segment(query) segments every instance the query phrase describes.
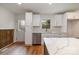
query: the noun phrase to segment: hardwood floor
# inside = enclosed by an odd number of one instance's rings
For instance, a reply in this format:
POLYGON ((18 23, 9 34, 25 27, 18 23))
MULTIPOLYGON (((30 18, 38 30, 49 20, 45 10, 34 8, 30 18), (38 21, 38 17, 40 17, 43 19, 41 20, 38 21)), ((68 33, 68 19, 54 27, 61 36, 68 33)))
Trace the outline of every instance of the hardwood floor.
POLYGON ((32 55, 43 55, 44 53, 44 46, 36 45, 32 46, 28 46, 26 47, 29 54, 32 55))
POLYGON ((38 45, 29 46, 25 46, 25 44, 23 43, 16 43, 12 45, 5 49, 0 52, 0 55, 43 55, 44 53, 44 46, 38 45))

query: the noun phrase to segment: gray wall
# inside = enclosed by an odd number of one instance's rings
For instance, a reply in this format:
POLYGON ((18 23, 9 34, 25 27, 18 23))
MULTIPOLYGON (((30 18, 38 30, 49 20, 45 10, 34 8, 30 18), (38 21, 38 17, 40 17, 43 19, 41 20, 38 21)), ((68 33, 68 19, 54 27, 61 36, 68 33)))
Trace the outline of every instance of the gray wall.
POLYGON ((13 13, 6 9, 0 6, 0 29, 15 29, 15 17, 13 13))

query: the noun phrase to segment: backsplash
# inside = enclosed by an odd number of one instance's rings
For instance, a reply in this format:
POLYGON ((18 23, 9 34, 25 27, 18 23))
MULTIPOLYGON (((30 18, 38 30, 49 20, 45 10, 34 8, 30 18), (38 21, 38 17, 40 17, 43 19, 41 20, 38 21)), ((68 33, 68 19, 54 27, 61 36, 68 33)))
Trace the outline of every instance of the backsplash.
POLYGON ((60 27, 56 28, 52 27, 54 28, 49 29, 48 28, 46 32, 46 29, 42 29, 41 27, 33 27, 33 32, 36 33, 62 33, 61 28, 60 27))

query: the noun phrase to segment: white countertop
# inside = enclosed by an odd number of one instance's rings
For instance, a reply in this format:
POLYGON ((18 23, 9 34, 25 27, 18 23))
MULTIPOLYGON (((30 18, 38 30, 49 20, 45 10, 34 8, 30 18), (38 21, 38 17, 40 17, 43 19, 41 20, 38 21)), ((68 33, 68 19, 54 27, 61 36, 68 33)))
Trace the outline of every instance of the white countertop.
POLYGON ((62 55, 67 54, 65 55, 69 54, 71 55, 72 54, 78 54, 79 56, 79 39, 73 38, 44 38, 44 41, 49 54, 52 55, 57 55, 55 54, 62 55))

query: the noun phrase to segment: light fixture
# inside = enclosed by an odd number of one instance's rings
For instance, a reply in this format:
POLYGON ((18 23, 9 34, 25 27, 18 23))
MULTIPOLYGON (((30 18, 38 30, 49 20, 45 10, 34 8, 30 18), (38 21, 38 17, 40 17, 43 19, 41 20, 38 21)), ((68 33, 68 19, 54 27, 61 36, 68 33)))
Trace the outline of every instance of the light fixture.
POLYGON ((19 2, 18 4, 21 5, 23 3, 19 2))
POLYGON ((21 20, 21 25, 24 26, 25 25, 25 21, 23 20, 21 20))
POLYGON ((52 3, 47 3, 50 5, 52 5, 52 3))

